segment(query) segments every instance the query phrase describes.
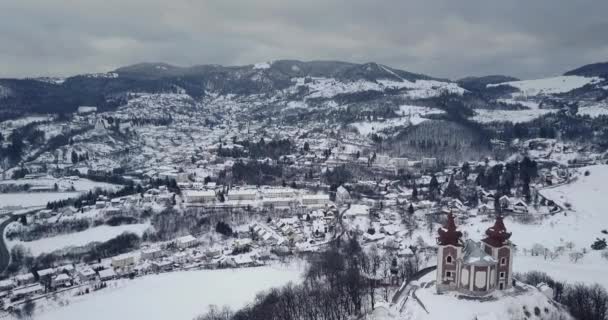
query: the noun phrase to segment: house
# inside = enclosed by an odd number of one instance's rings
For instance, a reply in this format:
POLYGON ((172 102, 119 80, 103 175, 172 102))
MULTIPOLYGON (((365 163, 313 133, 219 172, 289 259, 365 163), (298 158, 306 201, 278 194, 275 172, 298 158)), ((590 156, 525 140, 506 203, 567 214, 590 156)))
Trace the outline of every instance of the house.
POLYGON ((101 281, 107 281, 116 278, 116 274, 113 269, 105 269, 98 271, 99 277, 101 281))
POLYGON ((17 283, 18 286, 21 286, 33 283, 35 282, 35 278, 33 274, 31 273, 27 273, 25 274, 21 274, 14 277, 16 278, 14 278, 17 283))
POLYGON ((68 275, 64 273, 62 273, 58 275, 51 280, 51 285, 54 289, 55 288, 62 286, 70 286, 71 284, 72 278, 68 275))
POLYGON ((176 244, 178 248, 183 249, 191 247, 197 245, 198 241, 194 236, 190 235, 187 235, 176 239, 176 244))
POLYGON ((524 201, 520 200, 519 200, 514 203, 513 203, 511 208, 514 213, 525 214, 529 213, 527 204, 524 201))
POLYGON ((163 249, 156 247, 146 249, 142 250, 141 254, 141 258, 144 260, 149 260, 156 259, 162 257, 164 254, 163 249))
POLYGON ((303 195, 301 198, 301 204, 304 206, 323 206, 329 204, 330 200, 329 199, 329 195, 321 194, 317 194, 315 195, 303 195))
POLYGON ((111 265, 114 269, 118 269, 122 272, 127 272, 131 270, 131 269, 135 264, 135 255, 131 253, 128 253, 124 254, 112 257, 111 261, 111 265))
POLYGON ((265 188, 261 190, 262 197, 265 199, 270 198, 291 198, 295 196, 295 193, 293 189, 287 188, 265 188))
POLYGON ((499 203, 500 205, 503 209, 506 208, 510 207, 511 203, 511 199, 506 195, 504 195, 499 198, 499 203))
POLYGON ((158 273, 158 272, 162 272, 169 271, 173 269, 173 262, 170 260, 163 260, 159 261, 156 261, 151 263, 150 268, 152 271, 158 273))
POLYGON ((237 267, 245 267, 252 266, 256 263, 255 262, 249 255, 238 255, 233 258, 234 264, 236 264, 237 267))
POLYGON ((183 193, 185 201, 188 203, 210 203, 215 202, 216 198, 216 195, 214 191, 206 190, 185 190, 183 193))
POLYGON ((189 254, 185 252, 177 252, 173 257, 174 264, 175 263, 180 264, 184 264, 188 262, 189 262, 190 258, 189 254))
POLYGON ((34 285, 30 285, 16 288, 12 291, 13 298, 11 299, 18 300, 25 298, 30 297, 31 297, 35 295, 40 294, 44 292, 44 289, 41 284, 32 284, 34 285))
POLYGON ((262 200, 263 206, 267 208, 290 208, 294 203, 295 205, 296 201, 294 198, 267 198, 262 200))
POLYGON ((252 189, 242 189, 240 190, 230 190, 227 195, 227 199, 225 200, 232 201, 253 201, 256 199, 257 195, 257 191, 252 189))
POLYGON ((486 215, 493 214, 494 212, 494 207, 490 205, 483 203, 485 204, 481 204, 478 208, 478 214, 486 215))
POLYGON ((38 270, 37 272, 39 280, 39 281, 43 281, 48 280, 51 278, 56 274, 56 270, 53 268, 47 268, 49 269, 38 270))
POLYGON ((8 279, 0 281, 0 291, 7 291, 12 289, 16 287, 17 285, 16 281, 12 279, 8 279))
POLYGON ((437 165, 437 159, 435 158, 422 158, 421 163, 422 163, 422 167, 426 169, 433 168, 435 168, 437 165))
POLYGON ((79 278, 81 282, 87 282, 92 281, 96 279, 97 274, 90 266, 86 265, 77 268, 76 274, 78 278, 79 278))

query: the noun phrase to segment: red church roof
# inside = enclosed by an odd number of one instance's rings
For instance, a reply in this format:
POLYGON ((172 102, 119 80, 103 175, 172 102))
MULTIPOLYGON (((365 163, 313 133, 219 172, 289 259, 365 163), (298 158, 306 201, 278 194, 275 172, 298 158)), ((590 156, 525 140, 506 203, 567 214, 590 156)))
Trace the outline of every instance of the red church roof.
POLYGON ((494 226, 491 227, 486 230, 486 238, 482 240, 489 245, 495 247, 500 247, 506 244, 511 236, 511 233, 507 231, 505 226, 501 215, 498 215, 495 222, 494 226))
POLYGON ((445 226, 439 229, 438 232, 439 236, 437 237, 437 241, 439 245, 449 245, 460 246, 462 245, 461 241, 462 233, 463 232, 457 231, 454 217, 451 212, 448 215, 448 220, 445 226))

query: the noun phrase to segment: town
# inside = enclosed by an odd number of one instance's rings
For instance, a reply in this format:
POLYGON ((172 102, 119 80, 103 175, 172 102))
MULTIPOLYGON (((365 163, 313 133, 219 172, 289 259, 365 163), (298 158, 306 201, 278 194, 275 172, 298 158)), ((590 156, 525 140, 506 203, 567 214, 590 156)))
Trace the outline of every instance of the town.
MULTIPOLYGON (((74 198, 50 201, 38 210, 21 204, 3 207, 6 242, 12 243, 6 279, 0 282, 3 309, 10 313, 24 304, 58 295, 84 295, 104 288, 114 280, 181 270, 254 267, 293 257, 304 257, 323 249, 343 237, 357 237, 364 247, 381 251, 384 268, 377 276, 396 291, 401 283, 426 266, 434 264, 435 230, 452 215, 462 224, 494 220, 494 216, 505 216, 523 225, 531 225, 569 211, 569 204, 556 201, 542 191, 566 184, 589 172, 580 172, 579 168, 604 163, 602 155, 553 139, 531 139, 512 146, 520 156, 504 161, 488 158, 479 162, 463 162, 453 166, 433 157, 414 159, 395 157, 376 152, 371 142, 354 133, 343 132, 331 139, 333 130, 315 128, 305 131, 294 126, 256 127, 231 120, 211 131, 195 131, 188 128, 189 117, 171 119, 181 123, 176 131, 154 126, 119 125, 122 114, 137 112, 136 102, 111 117, 96 113, 96 107, 82 107, 69 125, 75 128, 94 126, 83 136, 75 136, 69 146, 41 153, 36 160, 25 163, 0 185, 6 191, 27 191, 32 197, 47 192, 74 192, 79 183, 90 185, 90 189, 74 198), (125 226, 125 233, 99 243, 66 244, 32 255, 31 241, 95 229, 101 226, 125 226), (136 134, 144 143, 137 151, 120 144, 111 151, 90 147, 93 140, 106 137, 113 130, 122 134, 136 134), (120 158, 131 156, 128 167, 119 166, 120 158), (152 151, 149 143, 171 146, 152 151)), ((536 243, 521 244, 519 249, 535 255, 557 254, 536 243)))

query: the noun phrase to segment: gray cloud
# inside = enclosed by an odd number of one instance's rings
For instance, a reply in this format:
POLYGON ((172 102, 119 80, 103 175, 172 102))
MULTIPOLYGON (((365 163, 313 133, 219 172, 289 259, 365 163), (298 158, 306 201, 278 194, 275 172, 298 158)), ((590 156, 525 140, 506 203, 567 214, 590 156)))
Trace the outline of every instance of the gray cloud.
POLYGON ((358 62, 374 61, 410 71, 441 77, 456 78, 469 75, 506 74, 526 78, 554 75, 587 63, 608 60, 608 38, 605 34, 608 29, 608 1, 583 0, 556 2, 552 0, 471 1, 436 0, 416 1, 394 0, 316 0, 296 1, 274 0, 81 0, 2 0, 0 4, 0 77, 51 75, 68 75, 90 72, 105 72, 120 66, 147 61, 161 61, 179 65, 210 64, 236 65, 285 58, 307 60, 330 59, 358 62))

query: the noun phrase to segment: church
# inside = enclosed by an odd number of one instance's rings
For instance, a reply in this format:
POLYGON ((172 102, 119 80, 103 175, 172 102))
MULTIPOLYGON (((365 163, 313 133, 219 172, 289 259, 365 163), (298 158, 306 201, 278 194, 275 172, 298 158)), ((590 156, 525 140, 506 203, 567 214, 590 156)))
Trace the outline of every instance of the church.
POLYGON ((507 232, 502 216, 498 215, 493 226, 487 229, 485 233, 486 236, 480 243, 469 239, 462 241, 463 233, 457 230, 454 216, 450 212, 446 225, 438 230, 437 276, 436 285, 438 293, 454 291, 469 295, 479 296, 488 294, 497 290, 503 290, 511 288, 512 278, 512 265, 513 249, 510 241, 511 233, 507 232))

